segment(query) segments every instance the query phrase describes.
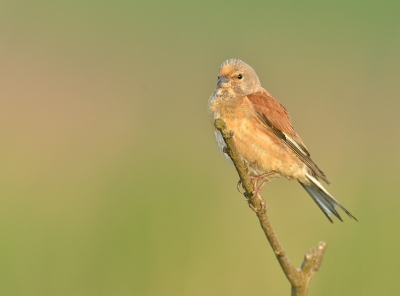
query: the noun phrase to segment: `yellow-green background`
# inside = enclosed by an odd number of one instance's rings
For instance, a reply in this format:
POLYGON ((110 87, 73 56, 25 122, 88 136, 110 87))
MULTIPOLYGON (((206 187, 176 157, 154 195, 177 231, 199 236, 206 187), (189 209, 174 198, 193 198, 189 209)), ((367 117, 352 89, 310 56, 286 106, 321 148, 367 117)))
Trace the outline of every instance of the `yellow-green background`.
POLYGON ((241 58, 255 68, 264 87, 284 104, 291 113, 293 124, 311 152, 313 158, 331 181, 330 192, 359 219, 358 223, 348 218, 331 225, 297 182, 282 179, 272 182, 263 191, 275 229, 293 264, 299 266, 306 251, 323 239, 329 244, 320 270, 312 280, 309 295, 395 295, 399 293, 400 235, 400 132, 400 1, 149 1, 0 1, 0 295, 288 295, 290 288, 252 212, 236 189, 237 174, 215 147, 205 105, 215 85, 219 64, 229 58, 241 58))

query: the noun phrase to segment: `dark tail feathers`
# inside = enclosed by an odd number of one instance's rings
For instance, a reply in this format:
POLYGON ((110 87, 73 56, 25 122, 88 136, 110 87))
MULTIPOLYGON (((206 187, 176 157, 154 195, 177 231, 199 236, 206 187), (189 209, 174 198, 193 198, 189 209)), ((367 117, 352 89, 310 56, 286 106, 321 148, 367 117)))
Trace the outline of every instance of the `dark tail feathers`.
POLYGON ((338 206, 349 216, 357 221, 359 221, 348 211, 334 198, 330 195, 317 179, 307 174, 307 176, 310 182, 310 185, 306 185, 300 182, 299 182, 302 186, 308 193, 324 213, 331 223, 333 223, 332 218, 331 220, 330 214, 335 215, 339 220, 343 221, 340 216, 335 207, 338 206))

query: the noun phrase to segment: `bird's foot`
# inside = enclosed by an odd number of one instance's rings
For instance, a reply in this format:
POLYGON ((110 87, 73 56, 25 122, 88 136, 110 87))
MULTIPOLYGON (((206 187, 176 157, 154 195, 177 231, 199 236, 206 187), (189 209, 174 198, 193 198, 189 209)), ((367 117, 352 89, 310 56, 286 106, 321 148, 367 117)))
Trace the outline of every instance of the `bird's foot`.
MULTIPOLYGON (((268 181, 268 179, 264 180, 261 184, 260 186, 257 186, 259 181, 267 177, 276 173, 276 171, 272 171, 267 173, 256 176, 251 176, 250 174, 250 177, 252 181, 254 189, 250 194, 250 196, 245 192, 243 193, 247 199, 248 204, 251 209, 258 215, 259 215, 263 214, 266 210, 266 205, 265 200, 261 197, 260 192, 264 186, 265 186, 268 181), (253 206, 252 202, 254 198, 256 198, 258 195, 261 203, 261 207, 258 211, 257 208, 253 206)), ((242 180, 240 179, 237 184, 237 189, 241 194, 240 187, 242 184, 242 180)))
POLYGON ((258 216, 262 214, 266 211, 266 205, 265 200, 260 196, 262 195, 258 195, 260 197, 261 205, 260 211, 252 205, 252 201, 257 195, 252 195, 252 197, 247 200, 249 206, 257 215, 258 216))

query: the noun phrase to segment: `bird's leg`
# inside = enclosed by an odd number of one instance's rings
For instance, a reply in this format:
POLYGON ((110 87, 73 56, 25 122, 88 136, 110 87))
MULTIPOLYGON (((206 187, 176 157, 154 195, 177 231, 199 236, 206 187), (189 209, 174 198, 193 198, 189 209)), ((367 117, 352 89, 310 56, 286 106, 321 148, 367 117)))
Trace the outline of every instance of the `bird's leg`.
POLYGON ((267 183, 269 180, 267 179, 263 181, 260 186, 256 187, 253 191, 253 193, 252 191, 253 195, 256 195, 260 193, 262 189, 267 183))
POLYGON ((270 171, 272 172, 265 173, 261 175, 257 176, 249 176, 252 180, 254 187, 254 189, 252 193, 252 197, 248 200, 249 206, 258 216, 265 212, 266 210, 266 203, 265 201, 259 193, 269 180, 267 179, 262 182, 260 186, 257 187, 257 184, 259 180, 260 180, 276 173, 276 171, 270 171), (257 195, 259 195, 261 202, 261 208, 259 211, 252 205, 250 201, 257 195))
POLYGON ((260 181, 260 180, 276 173, 276 171, 273 171, 266 173, 256 176, 250 176, 250 177, 252 180, 254 187, 253 193, 252 191, 253 196, 259 194, 262 189, 266 184, 269 180, 267 179, 263 181, 261 185, 257 187, 258 181, 260 181))

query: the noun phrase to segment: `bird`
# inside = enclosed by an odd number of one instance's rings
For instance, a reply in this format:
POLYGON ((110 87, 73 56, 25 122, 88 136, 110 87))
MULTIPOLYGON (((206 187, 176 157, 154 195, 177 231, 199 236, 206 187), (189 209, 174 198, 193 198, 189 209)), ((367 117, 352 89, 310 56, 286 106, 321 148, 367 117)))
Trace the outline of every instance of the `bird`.
MULTIPOLYGON (((254 185, 260 180, 264 180, 262 184, 256 188, 253 194, 259 193, 264 185, 270 180, 281 177, 285 177, 290 180, 297 180, 311 197, 332 224, 331 214, 343 221, 337 210, 339 206, 347 215, 356 220, 354 216, 339 203, 322 185, 320 180, 330 183, 325 175, 312 160, 308 151, 300 136, 296 133, 291 123, 288 111, 281 103, 262 87, 259 79, 254 69, 240 59, 227 59, 219 68, 216 86, 208 101, 208 114, 213 124, 217 118, 223 119, 228 129, 234 132, 233 140, 241 157, 247 165, 254 185)), ((216 143, 220 151, 227 160, 232 163, 224 148, 226 144, 220 132, 212 124, 216 143)))

